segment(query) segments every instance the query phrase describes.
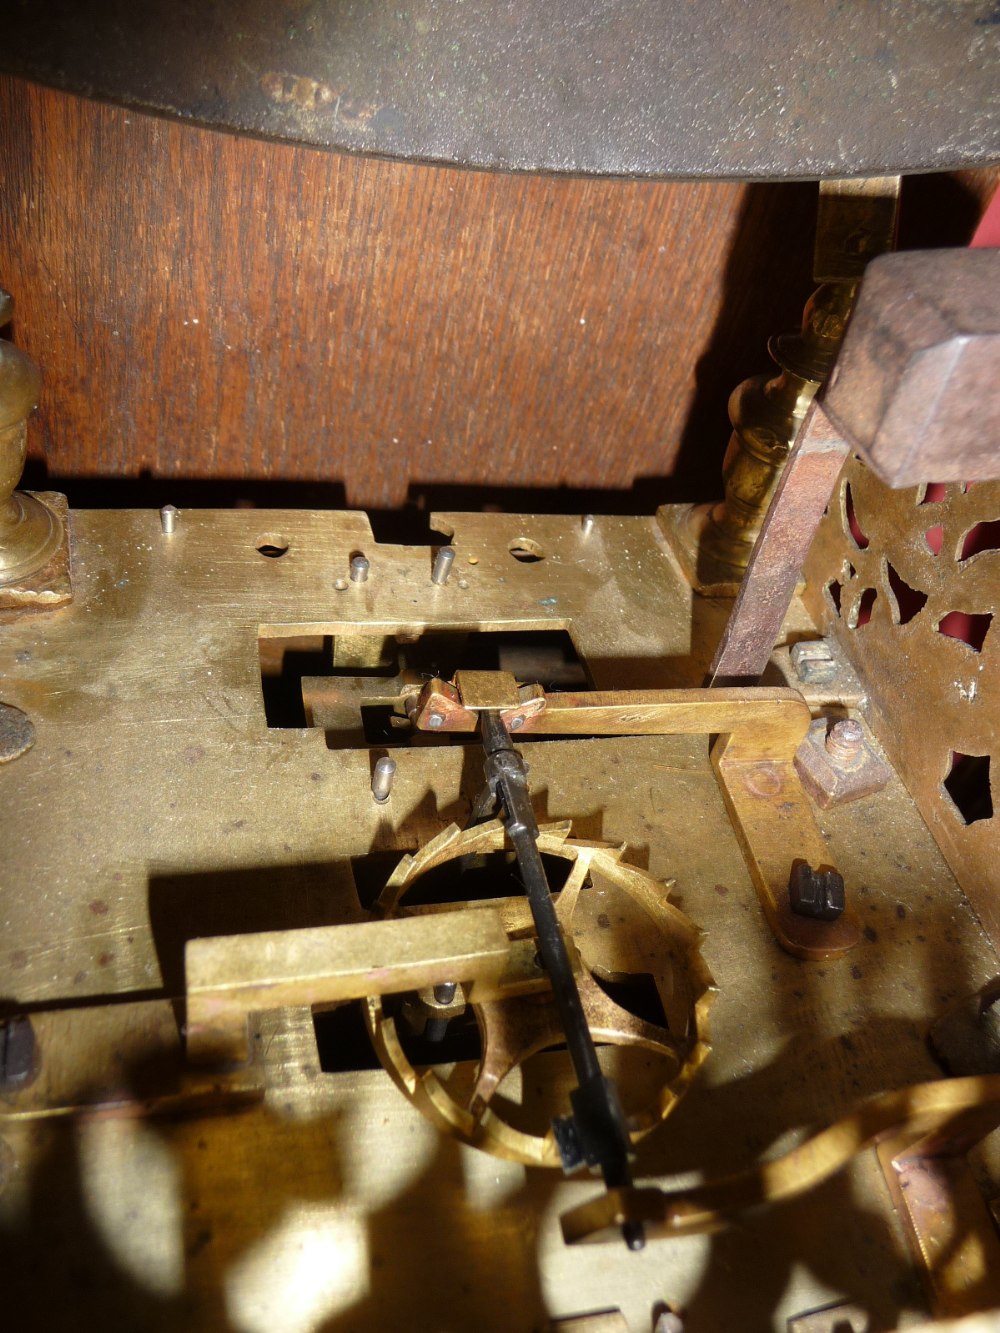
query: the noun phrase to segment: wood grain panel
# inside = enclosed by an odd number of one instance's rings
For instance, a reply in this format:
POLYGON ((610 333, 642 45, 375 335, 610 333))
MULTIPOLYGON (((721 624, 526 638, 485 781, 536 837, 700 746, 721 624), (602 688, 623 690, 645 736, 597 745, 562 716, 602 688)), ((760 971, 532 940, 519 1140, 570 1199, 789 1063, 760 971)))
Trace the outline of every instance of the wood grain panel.
POLYGON ((44 367, 44 398, 31 427, 31 445, 54 476, 274 479, 342 482, 351 505, 394 507, 424 487, 637 488, 627 507, 648 508, 665 493, 714 492, 727 430, 725 400, 738 379, 766 367, 765 338, 797 319, 808 284, 814 195, 811 186, 647 183, 496 176, 359 159, 237 138, 92 103, 5 78, 0 81, 0 279, 19 299, 15 336, 44 367), (642 486, 674 473, 670 486, 642 486))

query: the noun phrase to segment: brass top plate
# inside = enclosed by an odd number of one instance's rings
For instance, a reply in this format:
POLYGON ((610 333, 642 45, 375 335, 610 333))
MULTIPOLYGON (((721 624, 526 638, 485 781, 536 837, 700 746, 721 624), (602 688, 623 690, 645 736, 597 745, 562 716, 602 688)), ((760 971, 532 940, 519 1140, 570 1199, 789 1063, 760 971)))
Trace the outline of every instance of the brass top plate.
MULTIPOLYGON (((75 600, 68 608, 0 618, 0 695, 35 721, 35 747, 0 770, 5 843, 0 869, 0 989, 11 1004, 59 1004, 119 994, 180 994, 182 946, 187 937, 326 924, 359 914, 349 858, 413 849, 467 812, 482 777, 468 747, 452 744, 396 749, 397 776, 388 808, 371 800, 369 751, 327 748, 322 729, 268 728, 261 699, 258 636, 367 628, 418 632, 426 625, 568 629, 598 689, 663 688, 700 683, 727 605, 690 597, 653 519, 598 518, 589 538, 570 517, 438 515, 435 530, 455 529, 456 565, 445 588, 430 583, 431 547, 376 546, 364 515, 186 511, 169 537, 153 512, 72 513, 75 600), (336 590, 355 550, 372 561, 368 582, 336 590), (540 546, 542 561, 518 562, 509 547, 525 534, 540 546), (279 559, 257 553, 278 537, 288 545, 279 559)), ((927 1311, 874 1159, 861 1159, 821 1196, 753 1217, 737 1234, 654 1244, 638 1257, 621 1248, 566 1250, 557 1216, 593 1195, 594 1184, 506 1163, 437 1135, 380 1070, 322 1073, 307 1011, 272 1012, 257 1028, 267 1096, 228 1115, 0 1122, 0 1216, 12 1308, 67 1308, 99 1325, 296 1330, 318 1328, 527 1329, 561 1317, 617 1306, 641 1330, 659 1299, 687 1307, 693 1328, 724 1328, 739 1318, 773 1328, 842 1294, 865 1302, 883 1326, 927 1311)), ((936 1076, 923 1035, 945 1003, 995 974, 998 961, 899 779, 877 797, 818 815, 866 928, 855 952, 831 963, 805 964, 782 953, 764 923, 700 736, 527 742, 539 818, 573 820, 574 836, 626 844, 626 858, 675 883, 672 900, 707 933, 703 952, 720 989, 713 1011, 713 1054, 668 1126, 641 1147, 640 1179, 733 1172, 851 1109, 863 1095, 936 1076)), ((556 1091, 565 1069, 548 1055, 528 1075, 556 1091)), ((797 602, 785 634, 814 632, 797 602)), ((157 1010, 155 1049, 171 1027, 157 1010)))

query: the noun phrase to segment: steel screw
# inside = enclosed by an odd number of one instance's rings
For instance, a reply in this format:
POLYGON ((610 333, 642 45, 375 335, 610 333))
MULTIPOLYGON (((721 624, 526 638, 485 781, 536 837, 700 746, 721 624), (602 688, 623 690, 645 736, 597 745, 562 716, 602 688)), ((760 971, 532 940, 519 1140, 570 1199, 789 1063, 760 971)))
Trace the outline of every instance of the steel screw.
POLYGON ((36 1045, 34 1032, 30 1017, 26 1015, 18 1015, 0 1022, 0 1090, 15 1090, 29 1083, 35 1072, 35 1059, 36 1045))
POLYGON ((395 761, 389 757, 381 757, 376 763, 372 777, 371 784, 372 793, 376 802, 381 804, 387 801, 391 793, 396 767, 395 761))
POLYGON ((653 1333, 684 1333, 684 1325, 682 1319, 676 1312, 668 1310, 660 1313, 655 1322, 653 1333))
POLYGON ((838 667, 830 648, 825 640, 798 642, 791 647, 790 654, 791 662, 799 680, 804 683, 827 683, 833 680, 837 673, 838 667))
POLYGON ((835 870, 817 871, 802 861, 793 866, 789 882, 789 891, 792 910, 798 915, 817 920, 830 921, 839 918, 846 909, 846 897, 843 877, 835 870))
POLYGON ((444 720, 444 716, 437 712, 431 712, 426 719, 427 726, 432 729, 439 729, 443 726, 444 720))
POLYGON ((160 510, 160 515, 161 529, 163 533, 168 535, 174 533, 176 528, 179 516, 179 510, 172 504, 164 505, 160 510))
POLYGON ((581 529, 583 537, 590 537, 594 529, 595 524, 595 520, 593 515, 588 514, 581 517, 581 529))
MULTIPOLYGON (((446 1033, 449 1021, 448 1017, 428 1017, 424 1032, 426 1041, 437 1044, 443 1041, 446 1033)), ((457 991, 457 983, 451 982, 437 983, 433 988, 433 996, 436 1003, 440 1005, 450 1005, 454 999, 457 991)))
POLYGON ((352 582, 359 583, 365 582, 368 579, 370 563, 366 557, 362 555, 357 555, 351 558, 350 567, 350 576, 352 582))
POLYGON ((847 719, 836 722, 826 736, 825 745, 827 755, 832 762, 838 765, 848 767, 856 764, 863 753, 864 733, 861 723, 853 719, 847 719))
POLYGON ((439 586, 447 583, 455 557, 456 552, 453 547, 449 546, 440 549, 435 558, 432 570, 432 582, 439 586))

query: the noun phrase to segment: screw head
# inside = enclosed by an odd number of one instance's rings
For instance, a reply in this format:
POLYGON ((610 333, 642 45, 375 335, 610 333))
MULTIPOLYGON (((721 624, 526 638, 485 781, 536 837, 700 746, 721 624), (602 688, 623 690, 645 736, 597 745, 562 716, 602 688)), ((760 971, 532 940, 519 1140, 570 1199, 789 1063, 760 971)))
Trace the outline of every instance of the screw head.
POLYGON ((789 891, 792 910, 798 915, 821 921, 831 921, 840 917, 846 909, 846 897, 843 877, 835 870, 821 871, 815 870, 804 862, 798 862, 793 868, 790 876, 789 891))
POLYGON ((34 1030, 29 1016, 19 1015, 0 1022, 0 1090, 13 1091, 28 1084, 36 1073, 36 1046, 34 1030))
POLYGON ((837 676, 838 666, 828 645, 825 640, 800 641, 793 645, 790 651, 790 659, 798 679, 804 683, 827 684, 837 676))
POLYGON ((14 760, 31 748, 35 739, 35 728, 30 718, 20 709, 12 705, 0 704, 0 764, 14 760))
POLYGON ((444 718, 442 714, 438 712, 433 712, 428 715, 426 721, 428 727, 432 729, 439 729, 443 726, 444 718))
POLYGON ((825 749, 831 761, 841 764, 849 764, 858 760, 862 753, 864 738, 864 731, 861 723, 854 719, 845 719, 835 723, 826 736, 825 749))

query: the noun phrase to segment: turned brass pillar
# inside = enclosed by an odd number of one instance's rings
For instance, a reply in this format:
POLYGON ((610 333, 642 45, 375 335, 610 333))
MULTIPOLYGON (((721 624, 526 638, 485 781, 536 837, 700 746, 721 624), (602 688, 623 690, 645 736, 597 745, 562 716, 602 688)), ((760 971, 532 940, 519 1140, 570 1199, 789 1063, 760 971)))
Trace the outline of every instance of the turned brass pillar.
POLYGON ((740 384, 730 397, 729 412, 733 430, 723 464, 724 499, 718 504, 676 511, 664 522, 664 530, 695 589, 709 595, 736 595, 786 459, 810 403, 830 373, 845 332, 865 264, 892 246, 895 232, 898 177, 850 181, 830 181, 821 183, 814 270, 815 279, 822 283, 806 304, 800 331, 771 339, 768 350, 779 369, 778 374, 756 376, 740 384))
MULTIPOLYGON (((58 512, 38 497, 16 489, 23 473, 28 444, 28 419, 39 400, 41 376, 36 364, 20 348, 0 338, 0 589, 22 583, 47 567, 65 548, 65 527, 58 512)), ((0 291, 0 329, 9 323, 13 314, 13 299, 7 292, 0 291)), ((43 593, 44 600, 53 600, 53 592, 43 593)))
MULTIPOLYGON (((27 441, 27 419, 37 403, 42 379, 37 366, 25 353, 8 341, 0 339, 0 587, 21 582, 48 564, 59 551, 64 539, 63 521, 55 511, 35 496, 16 490, 25 464, 27 441)), ((13 312, 13 299, 0 289, 0 329, 10 322, 13 312)))
POLYGON ((772 338, 768 351, 780 370, 776 376, 759 375, 743 382, 731 395, 728 412, 734 429, 723 463, 724 500, 710 509, 700 535, 704 566, 716 569, 721 580, 744 571, 787 455, 811 401, 832 368, 857 291, 857 283, 829 283, 818 288, 805 308, 801 331, 772 338))

